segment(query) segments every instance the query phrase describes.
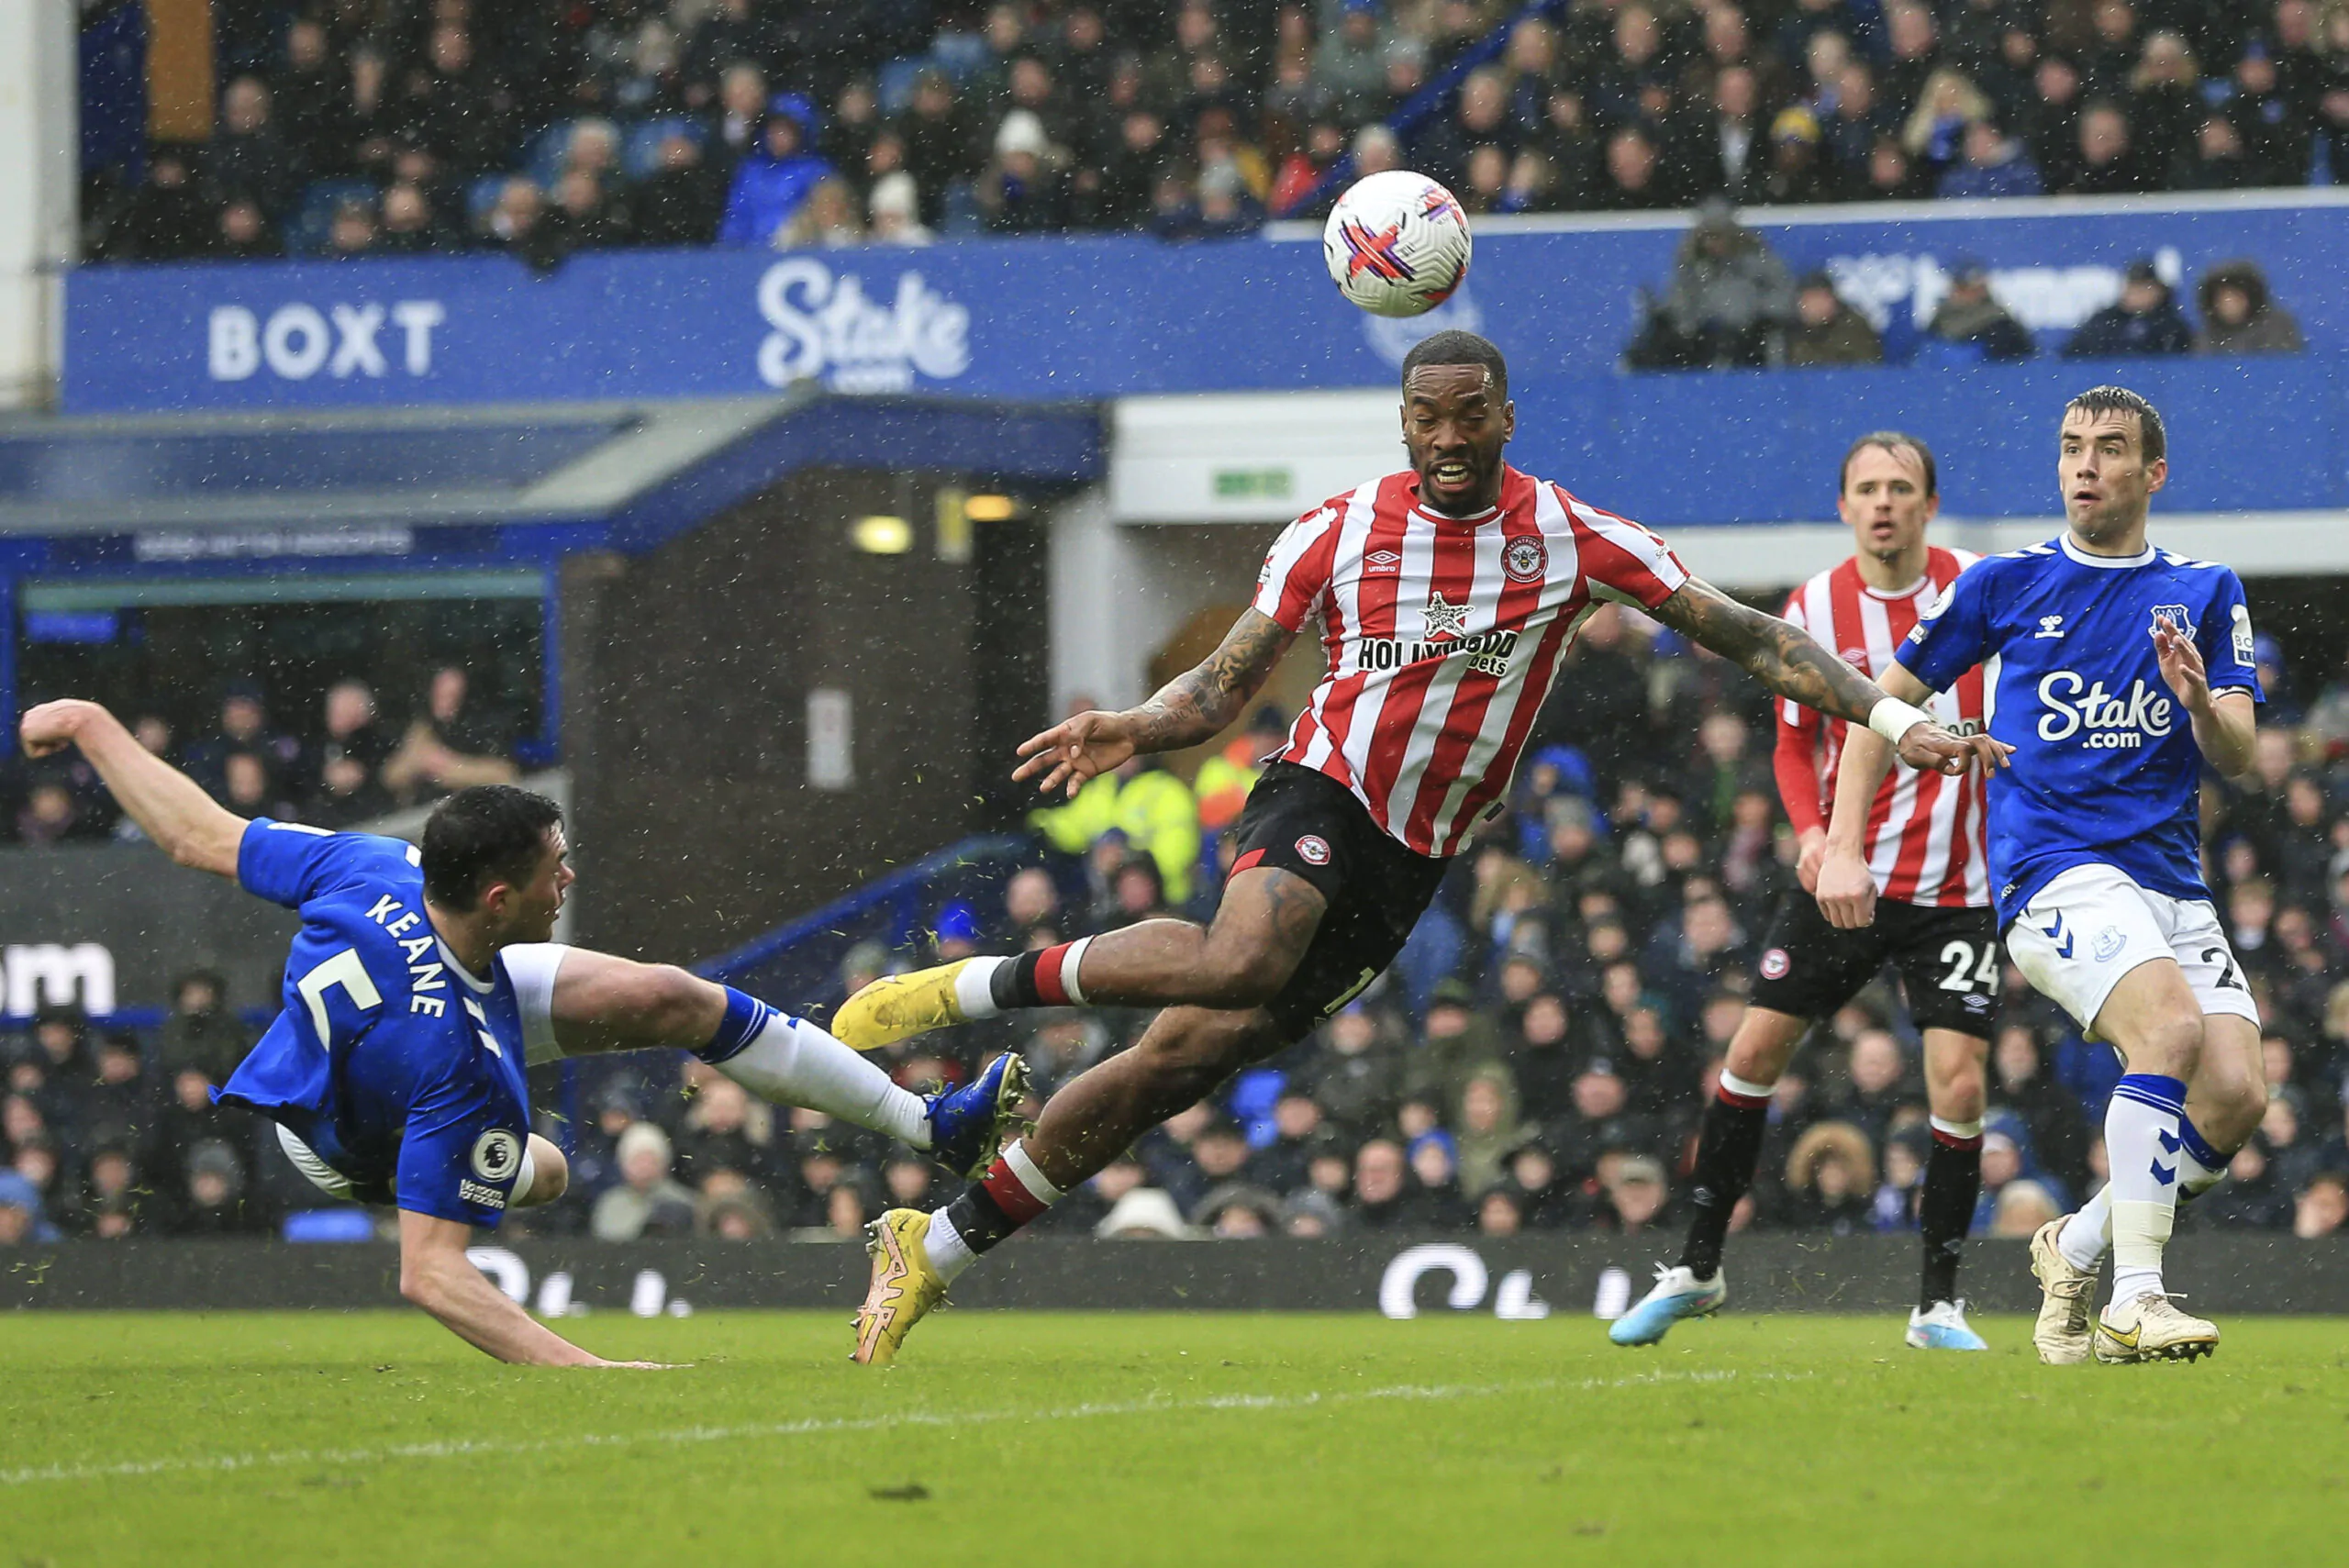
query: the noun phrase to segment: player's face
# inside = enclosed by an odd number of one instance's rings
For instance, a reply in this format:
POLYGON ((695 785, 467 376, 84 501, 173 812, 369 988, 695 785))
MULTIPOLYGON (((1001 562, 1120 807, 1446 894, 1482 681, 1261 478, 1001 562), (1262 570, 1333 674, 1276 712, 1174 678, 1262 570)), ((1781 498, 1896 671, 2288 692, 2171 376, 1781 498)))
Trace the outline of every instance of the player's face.
POLYGON ((503 919, 500 944, 550 940, 566 893, 576 875, 567 862, 567 841, 561 825, 549 829, 544 852, 528 878, 519 884, 493 888, 492 893, 503 919))
POLYGON ((2166 483, 2166 461, 2144 462, 2138 417, 2132 412, 2072 412, 2066 415, 2059 433, 2059 477, 2068 524, 2083 541, 2092 544, 2125 539, 2132 529, 2142 528, 2152 495, 2166 483))
POLYGON ((1938 508, 1938 498, 1928 494, 1921 458, 1913 449, 1868 446, 1852 459, 1838 504, 1840 515, 1854 532, 1858 550, 1883 559, 1914 551, 1922 546, 1927 528, 1938 508))
POLYGON ((1419 482, 1422 502, 1436 513, 1461 517, 1485 509, 1497 502, 1502 473, 1502 450, 1514 432, 1514 405, 1495 395, 1489 370, 1483 365, 1429 365, 1416 369, 1408 384, 1402 415, 1404 442, 1419 482))

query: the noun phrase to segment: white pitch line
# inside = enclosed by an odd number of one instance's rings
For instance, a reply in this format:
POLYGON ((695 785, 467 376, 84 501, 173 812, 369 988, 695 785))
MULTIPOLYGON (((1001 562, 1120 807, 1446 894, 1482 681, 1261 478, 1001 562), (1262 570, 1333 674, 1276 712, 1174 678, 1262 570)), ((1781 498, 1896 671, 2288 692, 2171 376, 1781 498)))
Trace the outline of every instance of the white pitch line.
MULTIPOLYGON (((939 1413, 913 1411, 863 1418, 841 1418, 719 1427, 696 1427, 654 1432, 583 1433, 542 1440, 447 1440, 369 1449, 273 1451, 80 1465, 51 1465, 0 1471, 0 1486, 145 1477, 166 1473, 229 1472, 283 1466, 372 1466, 393 1461, 506 1455, 659 1444, 685 1445, 930 1427, 948 1428, 1026 1421, 1055 1421, 1194 1411, 1285 1411, 1380 1400, 1438 1401, 1542 1392, 1590 1392, 1658 1385, 1719 1383, 1741 1379, 1736 1370, 1648 1373, 1622 1378, 1547 1379, 1506 1384, 1391 1385, 1363 1390, 1293 1395, 1222 1395, 1187 1400, 1161 1398, 1048 1408, 939 1413)), ((1796 1381, 1809 1373, 1754 1373, 1746 1381, 1796 1381)))

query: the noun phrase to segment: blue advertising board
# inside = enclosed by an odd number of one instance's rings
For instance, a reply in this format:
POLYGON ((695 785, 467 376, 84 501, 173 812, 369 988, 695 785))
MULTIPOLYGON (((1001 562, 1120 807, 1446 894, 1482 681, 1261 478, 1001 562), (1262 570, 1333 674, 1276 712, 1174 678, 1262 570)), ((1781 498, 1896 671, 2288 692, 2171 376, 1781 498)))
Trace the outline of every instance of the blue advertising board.
MULTIPOLYGON (((940 393, 1013 400, 1096 399, 1133 394, 1350 387, 1384 383, 1416 337, 1443 325, 1472 327, 1496 338, 1525 375, 1596 376, 1610 373, 1635 324, 1639 291, 1664 288, 1682 231, 1679 219, 1490 220, 1481 227, 1469 283, 1440 311, 1407 323, 1367 317, 1342 303, 1323 276, 1318 245, 1299 236, 1174 247, 1136 237, 1083 237, 784 253, 723 250, 584 253, 543 277, 504 257, 82 268, 68 278, 63 403, 74 414, 756 395, 810 377, 841 393, 940 393)), ((1984 261, 2000 295, 2051 347, 2117 293, 2121 268, 2144 255, 2186 292, 2212 263, 2243 257, 2257 261, 2318 352, 2349 352, 2349 297, 2339 266, 2349 250, 2349 191, 2125 204, 2032 201, 1754 213, 1753 223, 1794 269, 1824 268, 1880 324, 1914 332, 1964 257, 1984 261)))

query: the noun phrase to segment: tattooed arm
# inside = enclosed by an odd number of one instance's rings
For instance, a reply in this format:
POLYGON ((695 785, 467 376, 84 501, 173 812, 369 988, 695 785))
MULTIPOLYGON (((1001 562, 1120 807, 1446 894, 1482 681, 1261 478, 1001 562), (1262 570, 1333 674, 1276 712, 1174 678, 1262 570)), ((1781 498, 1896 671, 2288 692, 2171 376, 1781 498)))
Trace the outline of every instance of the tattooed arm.
MULTIPOLYGON (((1650 615, 1685 636, 1741 666, 1776 694, 1863 727, 1887 694, 1874 682, 1787 621, 1735 602, 1707 583, 1693 576, 1650 615)), ((1998 744, 1985 737, 1964 740, 1928 721, 1911 725, 1896 747, 1901 761, 1917 769, 1960 774, 1978 757, 1987 768, 2003 762, 1998 744)))
POLYGON ((1133 755, 1181 750, 1211 740, 1231 723, 1259 690, 1296 635, 1273 618, 1252 608, 1245 609, 1215 652, 1194 669, 1174 679, 1141 706, 1121 712, 1085 712, 1028 740, 1019 749, 1015 780, 1041 776, 1037 787, 1045 794, 1064 787, 1072 796, 1091 778, 1116 769, 1133 755))

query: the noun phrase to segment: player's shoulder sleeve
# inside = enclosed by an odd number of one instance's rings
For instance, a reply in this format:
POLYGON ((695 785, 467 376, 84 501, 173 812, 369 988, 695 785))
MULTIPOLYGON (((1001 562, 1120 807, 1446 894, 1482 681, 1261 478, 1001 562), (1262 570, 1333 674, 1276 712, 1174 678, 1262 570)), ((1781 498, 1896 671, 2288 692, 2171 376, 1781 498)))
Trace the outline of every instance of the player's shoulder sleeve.
POLYGON ((1341 495, 1324 504, 1287 526, 1275 540, 1264 562, 1252 606, 1294 633, 1320 607, 1333 576, 1336 547, 1350 499, 1341 495))
MULTIPOLYGON (((520 1177, 529 1129, 521 1107, 463 1052, 451 1049, 437 1067, 421 1072, 410 1100, 395 1176, 395 1202, 399 1208, 478 1227, 494 1228, 507 1213, 520 1177)), ((403 1028, 433 1028, 462 1034, 465 1025, 461 1015, 453 1020, 400 1020, 403 1028)))
POLYGON ((2243 584, 2232 568, 2213 566, 2210 593, 2198 631, 2198 644, 2204 660, 2210 687, 2213 693, 2230 690, 2246 691, 2256 703, 2266 701, 2257 671, 2256 639, 2243 584))
POLYGON ((1574 527, 1581 572, 1589 594, 1650 610, 1659 606, 1689 580, 1691 574, 1663 539, 1641 524, 1586 504, 1559 487, 1553 487, 1574 527))
POLYGON ((250 893, 295 909, 324 891, 353 878, 416 866, 418 851, 404 840, 367 834, 336 833, 307 825, 265 819, 250 821, 240 841, 238 866, 239 884, 250 893))
POLYGON ((2000 563, 1986 558, 1961 572, 1924 609, 1897 654, 1898 662, 1929 688, 1943 691, 1991 654, 1989 595, 2000 563))

